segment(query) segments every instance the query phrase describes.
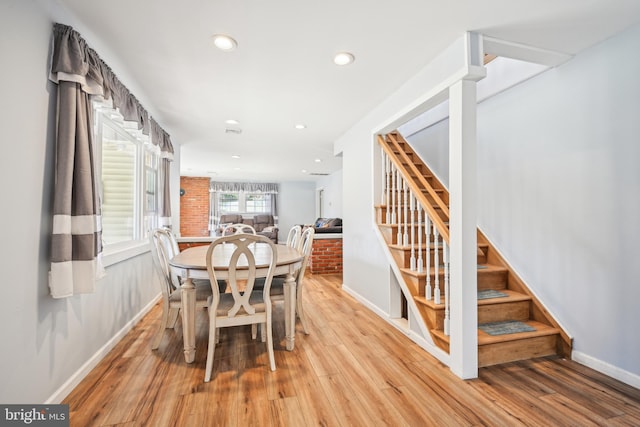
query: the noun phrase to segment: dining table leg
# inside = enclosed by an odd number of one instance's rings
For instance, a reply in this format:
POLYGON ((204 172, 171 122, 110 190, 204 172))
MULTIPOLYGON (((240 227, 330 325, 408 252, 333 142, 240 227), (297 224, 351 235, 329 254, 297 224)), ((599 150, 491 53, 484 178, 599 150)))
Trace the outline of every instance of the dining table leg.
POLYGON ((292 273, 288 273, 284 282, 285 306, 285 323, 286 345, 286 349, 290 351, 294 350, 295 340, 296 302, 296 282, 292 273))
POLYGON ((195 323, 196 295, 195 286, 190 278, 186 278, 183 282, 181 286, 182 318, 183 338, 184 352, 186 363, 192 363, 195 358, 195 323))

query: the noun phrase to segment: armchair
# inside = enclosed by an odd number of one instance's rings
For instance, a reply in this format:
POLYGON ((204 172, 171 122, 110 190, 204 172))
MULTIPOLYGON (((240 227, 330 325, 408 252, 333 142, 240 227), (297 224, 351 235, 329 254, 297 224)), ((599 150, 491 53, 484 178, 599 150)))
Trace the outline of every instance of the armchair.
POLYGON ((267 214, 261 214, 259 215, 255 215, 253 219, 253 226, 259 236, 260 235, 265 236, 271 239, 274 243, 278 244, 278 233, 279 229, 275 224, 273 215, 267 214))

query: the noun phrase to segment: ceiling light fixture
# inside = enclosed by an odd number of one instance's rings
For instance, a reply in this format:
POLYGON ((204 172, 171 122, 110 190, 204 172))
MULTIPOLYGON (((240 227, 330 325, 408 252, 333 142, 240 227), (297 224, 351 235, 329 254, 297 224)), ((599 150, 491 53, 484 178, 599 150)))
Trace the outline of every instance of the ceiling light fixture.
POLYGON ((238 155, 232 155, 231 157, 235 159, 240 159, 240 156, 238 155))
POLYGON ((237 46, 237 42, 232 37, 222 34, 216 34, 212 36, 214 45, 221 50, 226 51, 230 51, 234 50, 237 46))
POLYGON ((323 162, 322 161, 322 160, 318 158, 317 157, 314 161, 317 163, 323 162))
POLYGON ((234 125, 238 125, 240 124, 238 120, 233 119, 229 119, 224 122, 227 124, 234 125))
POLYGON ((296 124, 295 127, 297 129, 305 129, 307 126, 304 124, 296 124))
POLYGON ((348 52, 338 52, 334 57, 334 63, 337 65, 346 65, 350 64, 354 62, 355 58, 353 54, 348 52))
POLYGON ((307 170, 306 169, 302 169, 301 172, 306 174, 307 172, 307 170))

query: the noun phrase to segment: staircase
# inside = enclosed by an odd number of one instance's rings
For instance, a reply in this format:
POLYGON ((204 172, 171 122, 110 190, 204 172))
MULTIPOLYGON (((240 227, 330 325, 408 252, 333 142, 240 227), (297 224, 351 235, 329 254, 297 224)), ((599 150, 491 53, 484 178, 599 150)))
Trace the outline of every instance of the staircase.
MULTIPOLYGON (((383 151, 383 203, 376 206, 378 226, 388 249, 401 274, 397 279, 405 284, 405 298, 413 300, 435 344, 445 352, 449 352, 448 317, 448 245, 449 195, 447 189, 441 184, 397 131, 377 138, 383 151), (426 268, 416 267, 416 258, 419 265, 426 264, 426 268), (432 228, 435 234, 430 236, 432 228)), ((567 357, 571 354, 571 339, 529 290, 482 233, 478 229, 477 234, 478 339, 478 367, 556 354, 567 357), (527 331, 517 328, 514 333, 490 334, 480 329, 490 324, 497 326, 495 322, 519 322, 518 326, 526 325, 534 330, 527 331)))

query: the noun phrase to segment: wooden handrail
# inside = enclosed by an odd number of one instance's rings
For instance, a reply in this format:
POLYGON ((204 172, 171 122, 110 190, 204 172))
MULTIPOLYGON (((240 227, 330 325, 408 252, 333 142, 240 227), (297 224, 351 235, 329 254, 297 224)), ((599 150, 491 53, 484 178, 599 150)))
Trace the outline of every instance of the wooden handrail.
POLYGON ((401 148, 399 143, 393 135, 394 134, 390 134, 386 136, 388 136, 392 143, 399 152, 402 158, 409 166, 415 174, 417 178, 422 184, 428 192, 434 199, 439 208, 445 213, 447 218, 449 218, 449 209, 447 205, 440 197, 435 190, 422 174, 421 172, 412 160, 408 156, 406 152, 401 148))
MULTIPOLYGON (((444 241, 448 243, 450 241, 448 228, 421 190, 415 181, 411 179, 406 179, 410 176, 407 169, 402 164, 395 154, 387 144, 382 135, 378 135, 378 141, 380 145, 385 152, 405 179, 407 184, 414 194, 416 198, 428 213, 432 221, 435 225, 444 241)), ((429 193, 437 202, 440 198, 431 186, 418 170, 417 175, 426 188, 429 193)), ((408 163, 414 166, 412 161, 408 163)), ((448 207, 446 210, 448 216, 448 207)))

